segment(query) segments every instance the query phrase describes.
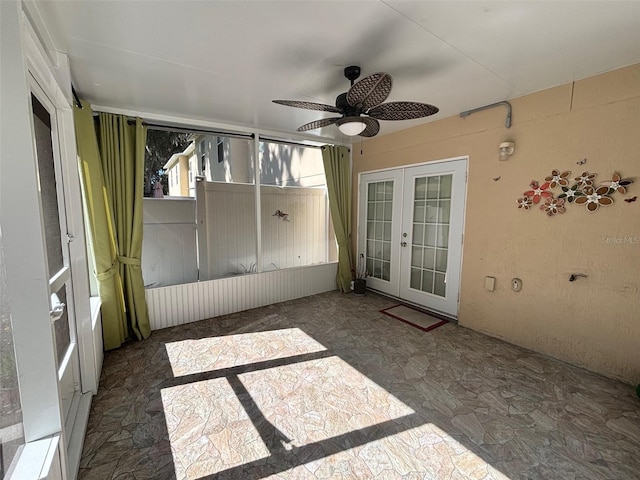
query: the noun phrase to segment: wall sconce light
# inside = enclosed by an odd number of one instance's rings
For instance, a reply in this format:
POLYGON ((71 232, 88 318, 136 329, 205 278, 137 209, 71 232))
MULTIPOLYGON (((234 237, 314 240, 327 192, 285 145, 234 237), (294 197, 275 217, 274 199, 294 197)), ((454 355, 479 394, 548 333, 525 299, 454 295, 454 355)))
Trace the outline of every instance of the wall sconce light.
POLYGON ((508 160, 510 156, 514 153, 515 146, 515 142, 502 142, 499 146, 499 160, 502 161, 508 160))

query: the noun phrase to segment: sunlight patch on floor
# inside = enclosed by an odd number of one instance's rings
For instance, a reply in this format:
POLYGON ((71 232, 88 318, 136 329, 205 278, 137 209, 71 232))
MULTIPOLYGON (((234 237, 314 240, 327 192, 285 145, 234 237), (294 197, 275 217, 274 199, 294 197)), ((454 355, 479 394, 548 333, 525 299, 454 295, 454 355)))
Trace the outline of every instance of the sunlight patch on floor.
POLYGON ((374 478, 445 479, 468 480, 472 479, 493 480, 510 480, 506 476, 433 424, 424 425, 385 437, 293 468, 279 474, 266 477, 270 479, 283 478, 309 479, 324 478, 374 478))
POLYGON ((196 479, 269 456, 270 452, 262 441, 259 433, 225 377, 162 389, 161 395, 174 464, 177 478, 196 479))
POLYGON ((263 415, 297 447, 320 441, 414 413, 412 409, 338 357, 325 358, 296 363, 249 373, 240 374, 239 378, 250 394, 263 415))
POLYGON ((221 377, 190 382, 162 389, 161 394, 177 479, 198 479, 223 473, 233 475, 246 467, 264 466, 266 474, 280 472, 270 477, 321 478, 339 476, 355 478, 414 478, 507 479, 503 475, 441 429, 430 423, 421 424, 414 410, 338 356, 308 357, 303 355, 326 351, 325 347, 296 328, 167 343, 166 347, 174 375, 178 377, 213 371, 221 377), (249 366, 249 371, 224 370, 239 366, 249 366), (282 364, 264 364, 270 360, 280 360, 282 364))
POLYGON ((298 328, 284 329, 241 334, 184 340, 165 344, 165 346, 174 376, 179 377, 271 360, 324 351, 325 347, 298 328))

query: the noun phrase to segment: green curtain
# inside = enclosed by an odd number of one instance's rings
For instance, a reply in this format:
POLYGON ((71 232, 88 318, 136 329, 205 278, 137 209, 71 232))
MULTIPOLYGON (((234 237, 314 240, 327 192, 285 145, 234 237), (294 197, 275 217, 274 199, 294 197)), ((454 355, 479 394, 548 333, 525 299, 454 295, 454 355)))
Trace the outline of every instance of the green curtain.
POLYGON ((338 268, 336 281, 340 291, 349 293, 352 276, 353 260, 351 234, 351 201, 352 197, 351 190, 351 173, 348 147, 325 145, 322 149, 323 160, 328 192, 330 210, 338 247, 338 268))
POLYGON ((120 276, 122 280, 126 310, 127 324, 138 339, 148 338, 150 332, 150 327, 141 267, 143 218, 144 161, 147 129, 142 123, 141 118, 137 118, 135 124, 129 124, 127 116, 99 113, 99 144, 105 187, 112 206, 118 255, 120 276))
POLYGON ((103 338, 105 349, 118 348, 128 336, 122 282, 119 270, 118 254, 115 236, 113 218, 105 185, 92 112, 90 104, 82 101, 82 108, 74 107, 74 120, 79 168, 88 225, 93 245, 95 272, 101 303, 103 338))
POLYGON ((147 338, 151 334, 141 269, 143 176, 146 129, 138 118, 135 125, 129 125, 125 116, 100 114, 100 142, 98 143, 93 115, 90 104, 82 101, 82 108, 74 107, 74 119, 79 166, 88 223, 93 245, 96 277, 102 306, 102 324, 104 345, 107 350, 117 348, 133 334, 139 339, 147 338))

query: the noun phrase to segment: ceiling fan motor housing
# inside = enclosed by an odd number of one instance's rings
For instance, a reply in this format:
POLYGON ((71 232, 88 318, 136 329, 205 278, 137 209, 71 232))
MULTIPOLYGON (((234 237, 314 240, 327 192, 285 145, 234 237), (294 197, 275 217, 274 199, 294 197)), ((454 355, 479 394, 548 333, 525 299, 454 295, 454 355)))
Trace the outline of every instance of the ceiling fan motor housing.
POLYGON ((359 66, 349 66, 344 69, 344 74, 347 79, 351 81, 351 85, 353 85, 355 80, 360 76, 361 72, 361 70, 359 66))
POLYGON ((342 110, 344 116, 357 116, 363 112, 359 112, 357 108, 350 105, 347 101, 347 92, 341 94, 336 97, 336 107, 342 110))

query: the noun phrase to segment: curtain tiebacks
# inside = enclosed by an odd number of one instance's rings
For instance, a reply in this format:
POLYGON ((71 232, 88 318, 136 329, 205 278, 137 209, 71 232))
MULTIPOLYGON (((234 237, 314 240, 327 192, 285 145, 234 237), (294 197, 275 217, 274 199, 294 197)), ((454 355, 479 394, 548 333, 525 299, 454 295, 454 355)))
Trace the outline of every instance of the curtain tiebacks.
POLYGON ((116 257, 120 263, 128 265, 141 266, 141 260, 140 258, 121 256, 120 255, 116 257))
POLYGON ((114 261, 110 267, 105 271, 100 273, 96 272, 95 274, 96 278, 97 281, 102 282, 103 282, 114 276, 118 266, 118 262, 114 261))
POLYGON ((120 263, 123 264, 138 266, 141 266, 141 259, 137 258, 121 256, 117 256, 117 260, 113 262, 109 269, 101 273, 95 273, 96 279, 100 282, 105 281, 110 278, 114 275, 120 263))

